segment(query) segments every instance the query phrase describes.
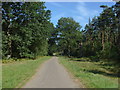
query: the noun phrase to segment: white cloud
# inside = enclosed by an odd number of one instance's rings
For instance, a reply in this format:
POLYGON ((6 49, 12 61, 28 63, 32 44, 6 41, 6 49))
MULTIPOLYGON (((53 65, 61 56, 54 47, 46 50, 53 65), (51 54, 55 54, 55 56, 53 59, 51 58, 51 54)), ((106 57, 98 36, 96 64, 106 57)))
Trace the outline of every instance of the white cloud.
POLYGON ((85 3, 86 2, 81 2, 77 5, 76 9, 77 11, 75 12, 80 13, 80 16, 87 17, 88 17, 98 14, 98 11, 96 10, 89 9, 85 3))
POLYGON ((79 22, 80 22, 80 23, 84 28, 85 24, 89 23, 88 22, 88 19, 93 17, 97 15, 98 15, 99 12, 96 10, 92 10, 91 8, 89 9, 85 3, 86 2, 79 2, 77 6, 76 5, 76 10, 72 12, 78 14, 75 16, 74 17, 75 20, 79 22))
POLYGON ((79 14, 80 12, 82 16, 88 16, 88 12, 87 8, 86 8, 84 3, 83 2, 81 3, 77 6, 77 10, 79 14))

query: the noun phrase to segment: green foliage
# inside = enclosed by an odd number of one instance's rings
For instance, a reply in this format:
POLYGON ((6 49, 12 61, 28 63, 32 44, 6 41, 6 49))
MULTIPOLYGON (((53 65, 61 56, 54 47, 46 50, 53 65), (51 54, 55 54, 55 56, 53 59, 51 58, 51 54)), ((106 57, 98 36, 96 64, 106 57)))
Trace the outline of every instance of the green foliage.
POLYGON ((57 24, 56 28, 58 32, 58 37, 60 37, 60 39, 58 41, 59 51, 62 52, 63 55, 72 56, 80 56, 78 55, 79 51, 81 42, 82 36, 80 31, 81 27, 77 22, 72 19, 74 18, 68 18, 70 17, 66 18, 63 17, 59 19, 58 22, 58 26, 57 24))
POLYGON ((81 29, 81 25, 72 18, 68 17, 62 17, 59 19, 55 29, 54 26, 50 21, 51 15, 51 11, 46 9, 44 2, 24 2, 26 3, 20 2, 3 2, 2 13, 3 13, 2 20, 2 30, 3 28, 2 35, 3 40, 2 45, 2 53, 3 51, 2 57, 8 59, 12 57, 13 58, 34 58, 40 55, 52 55, 55 53, 57 53, 61 55, 65 55, 71 57, 90 57, 93 61, 97 61, 102 58, 106 59, 110 59, 118 62, 120 54, 120 39, 119 41, 120 35, 120 12, 119 14, 120 8, 120 2, 117 2, 114 6, 110 7, 104 5, 100 6, 103 10, 100 14, 100 15, 91 19, 90 18, 88 23, 82 31, 79 29, 81 29))
POLYGON ((49 49, 48 54, 51 55, 52 55, 57 52, 57 45, 55 44, 50 46, 49 45, 49 49))
POLYGON ((2 31, 2 58, 6 58, 5 57, 8 53, 8 48, 7 50, 8 44, 7 46, 8 40, 7 34, 6 36, 4 33, 4 31, 2 31))
POLYGON ((35 60, 30 60, 29 58, 29 61, 25 59, 23 59, 23 60, 11 63, 10 62, 10 61, 13 62, 10 60, 6 60, 9 61, 9 64, 8 62, 2 66, 2 76, 3 74, 2 79, 2 88, 14 88, 18 87, 16 88, 21 88, 21 86, 25 84, 35 73, 37 68, 44 62, 49 59, 51 58, 49 57, 40 57, 35 60))
POLYGON ((89 23, 87 24, 86 25, 84 30, 82 31, 80 31, 81 26, 75 21, 71 18, 68 17, 68 18, 63 17, 58 20, 58 23, 56 27, 57 37, 54 41, 57 41, 58 46, 57 50, 61 53, 61 55, 71 56, 78 57, 89 57, 94 61, 98 61, 101 59, 106 59, 113 60, 116 62, 118 62, 120 54, 120 39, 119 41, 120 35, 120 23, 119 21, 120 17, 119 13, 120 7, 120 2, 117 2, 116 4, 111 7, 105 6, 106 5, 99 6, 104 9, 103 10, 100 14, 100 15, 95 17, 91 19, 89 19, 89 23))
POLYGON ((106 43, 105 44, 105 50, 100 52, 100 58, 102 58, 107 59, 105 58, 109 59, 113 59, 111 58, 118 59, 119 55, 118 57, 117 48, 118 47, 116 47, 112 44, 108 42, 106 43))
POLYGON ((116 4, 111 7, 106 6, 102 5, 101 8, 104 8, 102 12, 101 12, 99 16, 95 17, 91 20, 89 20, 89 22, 86 26, 84 32, 84 34, 83 32, 85 39, 84 37, 83 49, 84 55, 82 56, 91 56, 92 60, 94 61, 99 60, 98 58, 102 59, 106 59, 113 60, 117 62, 119 58, 120 54, 119 51, 120 53, 120 46, 119 48, 120 43, 118 39, 120 36, 119 30, 120 30, 118 25, 120 25, 120 22, 118 20, 120 17, 118 14, 120 9, 120 4, 119 4, 120 2, 117 2, 116 4))
MULTIPOLYGON (((101 64, 99 63, 101 62, 90 62, 84 58, 72 58, 72 60, 69 59, 71 58, 59 57, 59 61, 78 79, 80 79, 80 83, 81 81, 82 83, 83 84, 85 88, 112 88, 110 89, 114 88, 118 88, 118 78, 113 74, 115 73, 110 73, 108 69, 103 68, 101 64)), ((111 67, 113 66, 108 66, 110 67, 111 67)), ((103 66, 106 67, 107 67, 107 66, 103 66)))
POLYGON ((2 21, 3 32, 2 36, 3 40, 3 48, 2 46, 3 52, 3 58, 9 58, 13 57, 18 58, 34 58, 38 56, 39 55, 47 55, 48 49, 48 43, 47 38, 51 37, 50 36, 51 24, 49 20, 50 18, 51 13, 50 10, 45 10, 46 6, 45 8, 44 2, 24 2, 26 3, 20 2, 5 2, 1 3, 3 4, 2 10, 3 14, 2 21))
POLYGON ((58 42, 56 42, 58 38, 57 39, 58 32, 54 27, 54 25, 52 24, 51 24, 50 28, 51 26, 50 36, 48 40, 48 54, 50 55, 54 55, 52 54, 57 52, 57 46, 58 48, 57 43, 58 42))

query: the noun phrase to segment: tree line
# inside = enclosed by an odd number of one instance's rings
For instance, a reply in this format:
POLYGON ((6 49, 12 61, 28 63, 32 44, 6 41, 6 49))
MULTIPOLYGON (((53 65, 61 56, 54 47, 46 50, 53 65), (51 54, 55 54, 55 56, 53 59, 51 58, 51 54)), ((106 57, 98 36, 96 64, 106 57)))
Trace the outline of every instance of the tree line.
POLYGON ((3 2, 2 5, 2 57, 5 58, 34 58, 39 55, 47 55, 48 49, 48 39, 50 36, 50 31, 54 25, 50 22, 51 12, 50 10, 45 10, 46 6, 45 8, 44 2, 39 2, 41 3, 35 2, 3 2))
POLYGON ((2 57, 5 58, 35 58, 38 56, 48 55, 52 55, 55 53, 59 55, 67 56, 72 57, 89 57, 93 59, 94 60, 107 59, 117 61, 120 59, 120 28, 120 2, 116 2, 116 4, 110 7, 103 5, 99 6, 104 9, 103 10, 100 14, 99 16, 95 16, 94 18, 90 19, 89 20, 84 29, 80 29, 83 27, 81 25, 72 18, 70 17, 61 17, 58 21, 57 25, 55 26, 52 24, 50 20, 51 16, 51 11, 46 9, 45 3, 43 2, 3 2, 2 5, 2 57))
POLYGON ((103 10, 100 14, 99 16, 95 16, 94 18, 90 19, 89 20, 88 25, 87 23, 85 27, 82 31, 81 26, 81 25, 72 18, 69 18, 63 17, 58 20, 58 24, 56 25, 55 30, 53 33, 54 39, 53 37, 51 38, 52 44, 54 48, 50 48, 53 49, 50 51, 55 52, 57 52, 62 55, 76 57, 89 57, 93 60, 98 61, 101 59, 108 59, 112 61, 116 61, 119 62, 120 56, 120 18, 120 2, 117 2, 116 4, 110 7, 109 7, 105 5, 101 5, 100 8, 103 8, 103 10), (56 43, 57 41, 57 45, 56 43), (56 49, 55 47, 56 45, 56 49))

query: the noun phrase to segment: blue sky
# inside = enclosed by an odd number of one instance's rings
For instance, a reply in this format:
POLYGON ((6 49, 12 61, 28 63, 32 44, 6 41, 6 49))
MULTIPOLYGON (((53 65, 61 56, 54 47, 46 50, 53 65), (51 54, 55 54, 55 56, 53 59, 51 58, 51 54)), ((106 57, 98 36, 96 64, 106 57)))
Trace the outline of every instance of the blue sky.
POLYGON ((47 9, 51 10, 52 13, 51 18, 51 23, 52 21, 54 25, 56 25, 59 18, 60 19, 62 17, 71 17, 76 21, 80 23, 80 26, 81 24, 84 29, 85 24, 89 23, 88 22, 88 19, 94 17, 94 16, 98 16, 99 14, 100 12, 101 14, 102 8, 98 7, 101 5, 106 5, 111 6, 115 4, 115 2, 46 2, 45 4, 47 8, 47 9))

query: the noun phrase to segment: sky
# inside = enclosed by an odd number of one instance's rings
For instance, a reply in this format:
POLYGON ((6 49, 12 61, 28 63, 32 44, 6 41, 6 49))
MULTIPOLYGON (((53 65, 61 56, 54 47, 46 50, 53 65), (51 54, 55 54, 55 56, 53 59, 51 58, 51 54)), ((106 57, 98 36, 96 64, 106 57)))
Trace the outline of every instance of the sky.
POLYGON ((103 9, 98 6, 102 5, 106 5, 111 6, 115 4, 115 2, 46 2, 45 5, 47 8, 47 9, 51 10, 52 15, 51 16, 51 22, 55 25, 56 25, 58 20, 62 17, 72 17, 75 21, 79 22, 82 27, 83 30, 84 26, 88 23, 89 18, 93 18, 95 16, 99 16, 99 15, 102 11, 103 9))

